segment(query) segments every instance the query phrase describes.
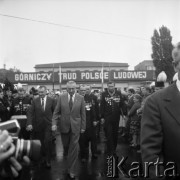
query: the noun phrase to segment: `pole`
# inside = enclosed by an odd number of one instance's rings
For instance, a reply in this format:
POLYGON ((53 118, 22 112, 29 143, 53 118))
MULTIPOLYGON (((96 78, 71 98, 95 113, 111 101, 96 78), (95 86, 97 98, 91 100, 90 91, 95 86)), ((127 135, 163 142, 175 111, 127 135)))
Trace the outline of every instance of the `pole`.
POLYGON ((104 78, 104 74, 103 63, 102 65, 101 74, 101 78, 102 82, 101 80, 102 86, 102 93, 104 88, 104 86, 103 88, 104 78))
POLYGON ((53 92, 54 90, 54 62, 53 64, 53 92))
POLYGON ((109 77, 109 81, 111 81, 111 75, 110 71, 111 73, 110 66, 110 62, 109 65, 109 74, 108 72, 109 77))
POLYGON ((61 81, 62 83, 61 74, 62 74, 61 69, 61 65, 59 65, 59 83, 60 93, 61 91, 61 81))

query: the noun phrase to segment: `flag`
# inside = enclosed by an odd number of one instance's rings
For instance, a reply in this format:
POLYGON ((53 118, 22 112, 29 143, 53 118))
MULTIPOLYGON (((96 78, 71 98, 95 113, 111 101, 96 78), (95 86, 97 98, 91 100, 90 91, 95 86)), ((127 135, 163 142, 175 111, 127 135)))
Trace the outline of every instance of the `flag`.
POLYGON ((101 73, 101 78, 103 84, 104 82, 104 73, 103 64, 102 66, 101 73))
POLYGON ((61 66, 59 64, 59 82, 60 84, 62 80, 61 77, 62 72, 61 71, 61 66))

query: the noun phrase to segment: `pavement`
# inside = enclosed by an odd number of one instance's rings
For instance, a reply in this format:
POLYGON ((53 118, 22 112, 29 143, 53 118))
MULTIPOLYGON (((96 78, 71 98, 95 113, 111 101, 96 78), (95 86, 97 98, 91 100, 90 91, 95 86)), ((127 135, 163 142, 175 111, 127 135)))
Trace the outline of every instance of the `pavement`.
MULTIPOLYGON (((91 154, 87 162, 83 163, 82 163, 79 158, 78 167, 78 174, 79 174, 76 180, 111 180, 109 179, 115 180, 117 179, 126 180, 130 178, 124 174, 128 173, 131 168, 133 167, 132 164, 134 162, 141 162, 140 153, 137 153, 137 150, 129 147, 128 142, 127 144, 126 138, 119 136, 118 144, 116 152, 118 159, 118 161, 116 157, 115 173, 118 174, 118 177, 113 177, 113 173, 110 174, 108 168, 108 162, 107 157, 105 153, 105 140, 102 134, 100 136, 100 140, 98 143, 98 150, 99 154, 97 159, 91 159, 91 154), (124 171, 120 170, 117 168, 117 164, 121 161, 123 157, 127 159, 124 161, 123 166, 124 171)), ((52 160, 51 169, 46 169, 45 167, 41 167, 37 168, 32 179, 28 172, 26 173, 25 174, 23 179, 30 180, 68 180, 67 177, 67 172, 66 170, 67 162, 66 158, 63 157, 63 151, 61 139, 60 135, 57 135, 56 140, 56 154, 52 160)))

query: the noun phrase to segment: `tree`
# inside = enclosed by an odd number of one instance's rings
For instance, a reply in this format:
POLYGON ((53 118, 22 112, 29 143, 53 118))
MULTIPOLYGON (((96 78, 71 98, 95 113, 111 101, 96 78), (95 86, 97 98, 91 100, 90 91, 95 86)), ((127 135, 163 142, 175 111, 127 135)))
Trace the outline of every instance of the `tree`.
POLYGON ((15 90, 14 89, 14 87, 13 83, 8 80, 8 79, 7 77, 4 81, 4 91, 10 90, 11 91, 15 90))
POLYGON ((21 72, 21 70, 14 67, 15 68, 9 68, 9 71, 14 72, 21 72))
POLYGON ((168 82, 172 81, 173 75, 175 74, 174 69, 172 65, 172 61, 173 61, 171 53, 172 53, 173 46, 172 43, 172 37, 170 31, 167 27, 163 26, 159 28, 159 30, 158 32, 155 28, 154 33, 151 39, 152 47, 152 52, 153 52, 151 56, 153 60, 153 63, 156 69, 155 74, 156 72, 156 78, 160 72, 163 71, 166 73, 168 82))

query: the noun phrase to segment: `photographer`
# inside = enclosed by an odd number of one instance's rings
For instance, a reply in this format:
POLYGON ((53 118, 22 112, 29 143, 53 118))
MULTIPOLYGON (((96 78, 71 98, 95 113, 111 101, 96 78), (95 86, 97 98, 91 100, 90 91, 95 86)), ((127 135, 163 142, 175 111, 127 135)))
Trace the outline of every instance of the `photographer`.
MULTIPOLYGON (((21 164, 17 161, 13 155, 15 152, 15 147, 13 143, 12 137, 10 136, 6 130, 2 131, 0 129, 0 180, 2 176, 3 177, 9 177, 13 178, 14 177, 18 177, 20 172, 22 168, 22 164, 21 164), (7 167, 9 167, 9 170, 6 170, 6 164, 7 165, 8 165, 7 167)), ((30 161, 28 157, 24 156, 23 158, 23 162, 25 165, 29 165, 30 163, 30 161)))

